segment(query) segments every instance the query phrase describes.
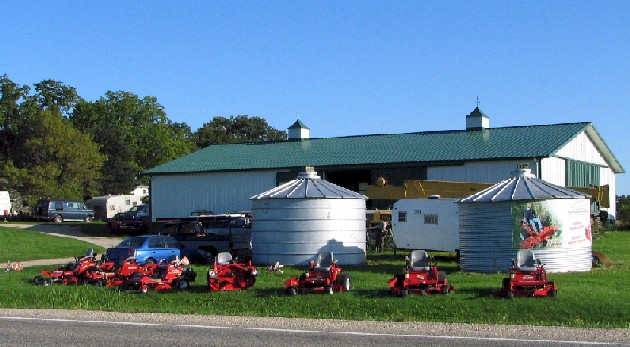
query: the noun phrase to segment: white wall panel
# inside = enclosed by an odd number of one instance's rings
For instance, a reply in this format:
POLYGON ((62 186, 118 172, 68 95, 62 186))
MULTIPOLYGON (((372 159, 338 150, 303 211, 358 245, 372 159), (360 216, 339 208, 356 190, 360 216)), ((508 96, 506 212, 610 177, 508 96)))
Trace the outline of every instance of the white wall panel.
POLYGON ((543 158, 541 161, 541 174, 539 178, 547 182, 557 185, 562 186, 566 186, 566 164, 565 160, 561 158, 554 158, 543 158))
POLYGON ((536 162, 529 160, 484 161, 474 162, 469 162, 459 166, 441 166, 429 167, 427 170, 427 179, 432 180, 440 180, 466 182, 491 183, 497 183, 501 181, 512 177, 512 172, 517 171, 517 165, 527 163, 534 174, 538 175, 536 162))
POLYGON ((609 168, 602 167, 600 170, 600 185, 604 185, 609 184, 609 200, 610 208, 605 209, 611 214, 616 216, 616 177, 613 171, 609 168))
POLYGON ((604 165, 608 165, 604 159, 585 132, 582 132, 557 152, 556 156, 573 159, 595 164, 604 165))
POLYGON ((242 172, 206 173, 183 175, 161 176, 153 176, 151 182, 152 219, 160 218, 183 217, 188 216, 193 210, 210 210, 216 213, 224 213, 241 210, 251 210, 250 197, 275 187, 276 183, 276 171, 273 172, 242 172))

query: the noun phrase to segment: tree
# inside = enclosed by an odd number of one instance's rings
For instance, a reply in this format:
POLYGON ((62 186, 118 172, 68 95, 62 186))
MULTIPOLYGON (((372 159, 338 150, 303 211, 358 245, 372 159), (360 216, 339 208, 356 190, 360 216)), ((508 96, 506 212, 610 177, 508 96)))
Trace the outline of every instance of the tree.
POLYGON ((250 118, 246 115, 240 115, 236 117, 232 116, 229 119, 221 116, 214 117, 210 123, 206 123, 195 133, 195 141, 198 147, 201 148, 216 144, 242 143, 249 142, 278 141, 286 140, 287 136, 286 132, 278 130, 268 125, 265 119, 255 116, 250 118))
POLYGON ((619 224, 624 227, 630 227, 630 196, 623 195, 617 196, 616 209, 617 209, 616 214, 616 218, 619 224))
POLYGON ((173 123, 168 119, 164 110, 155 97, 145 97, 141 99, 133 93, 120 91, 116 92, 108 91, 105 96, 94 102, 82 101, 78 102, 70 118, 76 128, 93 135, 96 142, 102 146, 103 153, 107 155, 107 160, 103 168, 102 191, 111 194, 127 193, 141 182, 140 174, 145 170, 189 153, 194 149, 190 128, 184 123, 173 123))
POLYGON ((17 132, 23 122, 20 116, 19 108, 19 104, 29 93, 30 87, 26 86, 21 86, 10 80, 5 73, 0 79, 0 115, 2 118, 0 125, 0 158, 9 159, 11 150, 17 138, 17 132))
POLYGON ((60 197, 72 199, 85 199, 91 197, 99 192, 98 182, 100 178, 100 172, 105 158, 99 151, 99 146, 92 140, 91 136, 74 129, 68 122, 56 112, 51 110, 41 110, 34 119, 32 126, 33 132, 27 140, 21 143, 20 149, 30 160, 23 162, 7 161, 2 174, 11 180, 19 191, 23 193, 28 205, 32 205, 39 197, 60 197))

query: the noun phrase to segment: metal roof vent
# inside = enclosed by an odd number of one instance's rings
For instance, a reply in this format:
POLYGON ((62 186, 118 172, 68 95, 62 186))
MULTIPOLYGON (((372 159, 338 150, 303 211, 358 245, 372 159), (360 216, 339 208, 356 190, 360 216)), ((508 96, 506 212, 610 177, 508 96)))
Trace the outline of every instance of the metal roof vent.
POLYGON ((466 130, 478 130, 485 129, 489 128, 489 117, 482 112, 477 106, 470 114, 466 116, 466 130))
POLYGON ((296 140, 309 139, 310 137, 310 129, 303 123, 298 119, 295 123, 288 128, 288 139, 291 140, 296 140))

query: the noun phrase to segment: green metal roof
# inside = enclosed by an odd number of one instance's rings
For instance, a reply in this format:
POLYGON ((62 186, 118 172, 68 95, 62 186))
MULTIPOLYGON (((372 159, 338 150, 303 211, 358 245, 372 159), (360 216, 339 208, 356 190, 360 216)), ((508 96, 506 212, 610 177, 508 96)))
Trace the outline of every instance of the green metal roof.
POLYGON ((575 123, 466 130, 356 136, 335 138, 307 139, 292 141, 218 145, 213 145, 146 171, 145 175, 243 170, 256 170, 290 168, 306 166, 322 167, 331 166, 376 165, 415 163, 430 163, 550 157, 584 130, 598 147, 615 172, 623 172, 623 168, 614 157, 590 122, 575 123))

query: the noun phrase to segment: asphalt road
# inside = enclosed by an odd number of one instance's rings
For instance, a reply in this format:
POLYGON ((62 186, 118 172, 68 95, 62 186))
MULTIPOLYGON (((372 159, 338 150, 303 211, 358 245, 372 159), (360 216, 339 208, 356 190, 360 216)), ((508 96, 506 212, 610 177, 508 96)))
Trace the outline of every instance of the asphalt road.
POLYGON ((61 310, 26 310, 0 309, 0 346, 197 346, 412 346, 630 346, 630 329, 572 329, 552 327, 496 326, 435 323, 358 322, 354 321, 272 318, 154 314, 127 314, 123 313, 61 310))

